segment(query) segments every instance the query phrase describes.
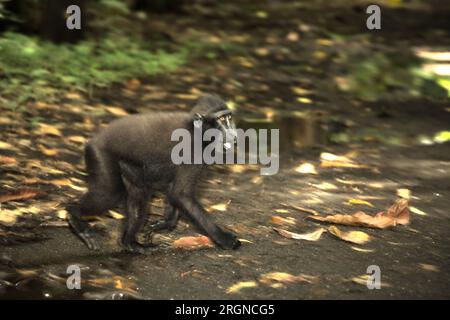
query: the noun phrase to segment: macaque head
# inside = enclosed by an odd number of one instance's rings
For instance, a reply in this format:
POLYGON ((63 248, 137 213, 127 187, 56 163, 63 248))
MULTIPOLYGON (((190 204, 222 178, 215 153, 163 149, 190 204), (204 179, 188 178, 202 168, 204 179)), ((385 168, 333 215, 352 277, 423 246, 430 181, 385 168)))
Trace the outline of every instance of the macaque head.
POLYGON ((231 149, 234 143, 236 143, 237 137, 236 127, 232 117, 232 112, 221 98, 215 95, 207 95, 198 99, 195 106, 192 110, 194 125, 201 123, 204 129, 208 129, 213 128, 217 129, 221 132, 224 149, 227 150, 231 149))

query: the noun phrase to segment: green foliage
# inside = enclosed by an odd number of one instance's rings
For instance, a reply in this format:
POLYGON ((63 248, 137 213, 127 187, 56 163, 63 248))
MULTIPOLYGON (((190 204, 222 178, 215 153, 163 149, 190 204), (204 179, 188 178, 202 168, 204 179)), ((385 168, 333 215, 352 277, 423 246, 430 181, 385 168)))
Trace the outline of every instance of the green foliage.
POLYGON ((359 55, 346 54, 341 57, 344 65, 348 65, 345 87, 345 90, 349 92, 356 97, 365 100, 373 100, 397 96, 423 96, 440 99, 446 97, 446 91, 439 84, 437 78, 430 74, 424 72, 421 68, 422 61, 408 52, 378 52, 369 54, 359 55))
POLYGON ((174 70, 185 62, 188 57, 188 50, 183 48, 176 52, 172 53, 160 50, 153 52, 144 44, 142 40, 124 37, 105 38, 97 42, 89 41, 81 42, 75 45, 57 45, 17 33, 6 33, 0 39, 0 98, 0 102, 11 107, 17 107, 30 100, 41 100, 50 101, 55 100, 60 92, 68 90, 76 90, 90 93, 96 88, 109 86, 114 83, 119 83, 131 78, 153 75, 174 70))

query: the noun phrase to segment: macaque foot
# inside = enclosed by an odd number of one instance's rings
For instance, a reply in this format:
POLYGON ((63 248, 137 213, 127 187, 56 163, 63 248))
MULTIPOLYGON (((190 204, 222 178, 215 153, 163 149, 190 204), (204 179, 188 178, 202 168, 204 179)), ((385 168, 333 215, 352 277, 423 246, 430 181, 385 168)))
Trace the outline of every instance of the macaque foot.
POLYGON ((153 232, 162 230, 166 230, 170 231, 174 229, 176 227, 176 223, 172 222, 173 221, 162 220, 160 221, 158 221, 148 226, 148 230, 149 232, 153 232))
POLYGON ((90 250, 99 250, 99 247, 92 235, 89 227, 87 223, 87 222, 81 220, 73 217, 74 216, 70 216, 68 220, 69 224, 72 228, 77 236, 81 239, 90 250))
POLYGON ((132 253, 136 253, 143 254, 150 248, 154 248, 159 246, 150 242, 144 243, 140 243, 136 241, 131 241, 133 242, 125 243, 122 242, 122 246, 125 251, 132 253))
POLYGON ((232 250, 238 249, 241 245, 241 243, 234 234, 226 231, 222 231, 219 241, 216 241, 219 246, 223 249, 234 249, 232 250))

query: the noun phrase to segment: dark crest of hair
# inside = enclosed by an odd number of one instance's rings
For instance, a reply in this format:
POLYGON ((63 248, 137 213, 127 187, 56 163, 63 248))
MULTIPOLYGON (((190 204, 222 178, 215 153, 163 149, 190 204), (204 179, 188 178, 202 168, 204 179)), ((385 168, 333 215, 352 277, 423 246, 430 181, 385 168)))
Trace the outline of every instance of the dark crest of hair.
POLYGON ((215 94, 209 94, 199 98, 196 102, 194 107, 191 112, 193 114, 197 114, 197 113, 205 117, 211 116, 215 113, 222 110, 226 110, 227 106, 224 100, 217 95, 215 94))

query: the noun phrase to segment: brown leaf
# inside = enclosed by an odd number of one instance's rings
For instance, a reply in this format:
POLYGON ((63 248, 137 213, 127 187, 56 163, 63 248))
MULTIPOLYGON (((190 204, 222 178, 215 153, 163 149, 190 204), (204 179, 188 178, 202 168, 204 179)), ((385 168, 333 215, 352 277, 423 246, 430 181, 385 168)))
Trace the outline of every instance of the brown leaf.
POLYGON ((345 241, 358 244, 363 244, 367 243, 370 239, 369 235, 363 232, 359 231, 354 231, 344 232, 340 230, 335 226, 332 226, 328 228, 329 232, 339 238, 345 241))
POLYGON ((173 241, 172 245, 176 248, 179 248, 191 250, 207 247, 214 247, 214 245, 212 241, 206 236, 189 236, 187 237, 182 237, 174 241, 173 241))
POLYGON ((140 87, 141 83, 138 79, 131 79, 127 81, 126 85, 127 89, 134 91, 138 89, 140 87))
POLYGON ((290 239, 303 240, 311 241, 315 241, 319 240, 323 232, 327 232, 325 228, 319 228, 316 230, 310 233, 300 234, 292 232, 278 228, 272 228, 282 236, 290 239))
POLYGON ((323 217, 324 216, 310 216, 309 218, 314 220, 339 224, 345 225, 366 227, 383 229, 394 226, 398 224, 405 225, 409 223, 408 201, 402 198, 397 200, 386 212, 378 212, 375 216, 371 216, 361 211, 357 212, 352 215, 342 214, 331 215, 323 217))
POLYGON ((42 193, 41 191, 32 189, 23 189, 21 190, 15 191, 10 193, 2 194, 0 196, 0 203, 1 203, 14 200, 22 200, 36 197, 42 193))
POLYGON ((271 217, 271 222, 275 224, 282 225, 287 225, 285 224, 294 225, 296 224, 296 219, 291 217, 283 217, 274 215, 274 216, 271 217))
POLYGON ((6 156, 0 155, 0 163, 3 164, 9 165, 17 163, 17 160, 14 158, 6 156))

